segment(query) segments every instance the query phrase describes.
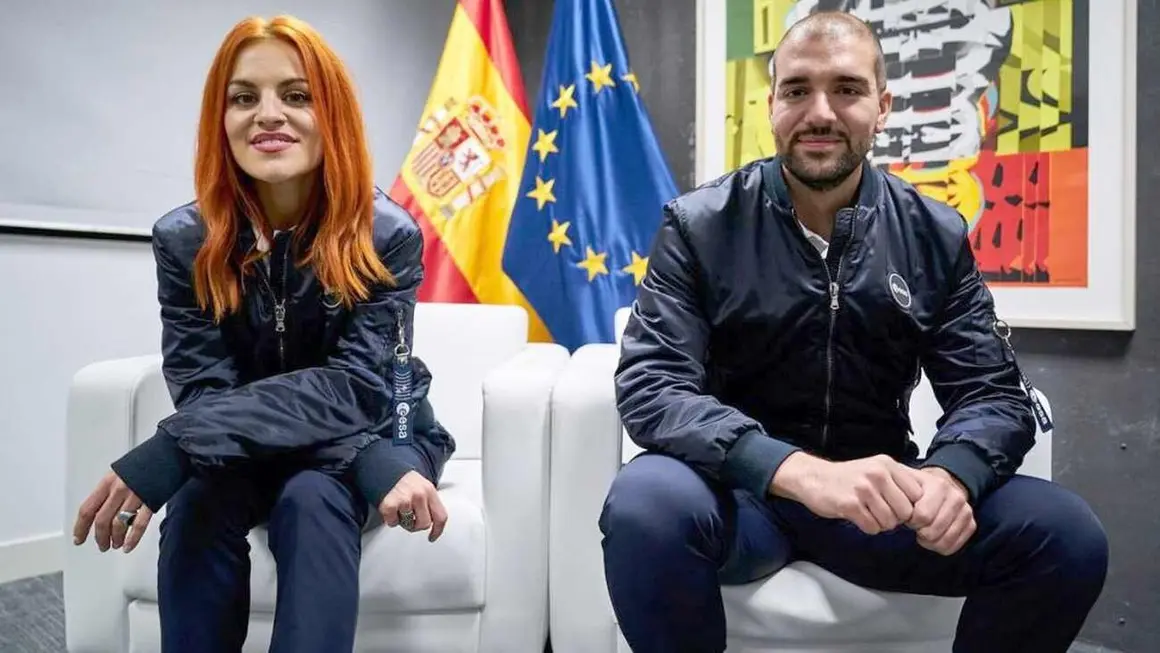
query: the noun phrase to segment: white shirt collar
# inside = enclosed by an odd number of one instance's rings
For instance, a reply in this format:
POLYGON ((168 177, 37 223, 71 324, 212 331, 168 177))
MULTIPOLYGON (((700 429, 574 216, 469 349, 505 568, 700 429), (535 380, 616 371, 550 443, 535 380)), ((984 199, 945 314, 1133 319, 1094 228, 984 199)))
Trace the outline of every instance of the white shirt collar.
MULTIPOLYGON (((255 247, 260 252, 265 253, 269 252, 271 245, 261 232, 257 225, 252 223, 251 226, 256 239, 255 247)), ((275 236, 283 231, 290 232, 294 232, 294 226, 290 229, 286 230, 276 230, 273 232, 275 236)))
POLYGON ((811 230, 798 220, 799 225, 807 239, 818 251, 823 259, 827 256, 829 244, 824 238, 811 230))

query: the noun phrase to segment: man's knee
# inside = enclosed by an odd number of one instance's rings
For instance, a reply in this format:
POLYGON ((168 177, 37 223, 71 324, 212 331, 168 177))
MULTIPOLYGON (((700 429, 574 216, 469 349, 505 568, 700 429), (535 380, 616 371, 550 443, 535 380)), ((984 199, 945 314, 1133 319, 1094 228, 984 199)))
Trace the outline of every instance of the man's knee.
POLYGON ((1086 501, 1071 491, 1054 484, 1049 484, 1052 489, 1045 498, 1043 507, 1037 518, 1041 530, 1049 535, 1055 545, 1052 549, 1058 564, 1077 580, 1102 587, 1107 573, 1109 546, 1105 529, 1086 501))
POLYGON ((625 465, 615 478, 607 495, 599 521, 600 528, 606 537, 615 534, 627 538, 651 541, 663 540, 676 545, 687 542, 693 537, 723 530, 721 501, 728 500, 727 494, 712 488, 704 479, 685 463, 667 456, 656 454, 643 454, 625 465))
POLYGON ((1086 501, 1073 492, 1055 483, 1022 477, 1017 477, 1010 482, 1021 484, 1018 493, 1008 493, 1010 508, 1019 510, 1021 517, 1011 520, 1012 535, 1019 541, 1019 547, 1042 554, 1046 562, 1045 572, 1077 590, 1085 589, 1098 594, 1104 583, 1108 567, 1109 547, 1105 529, 1086 501))

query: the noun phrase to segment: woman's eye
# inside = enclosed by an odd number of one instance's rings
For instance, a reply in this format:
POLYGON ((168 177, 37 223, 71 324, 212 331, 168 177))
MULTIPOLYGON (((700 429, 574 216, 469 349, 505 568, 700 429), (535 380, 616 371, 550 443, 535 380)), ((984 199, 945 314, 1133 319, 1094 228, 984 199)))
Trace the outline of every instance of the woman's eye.
POLYGON ((310 96, 306 93, 302 91, 291 91, 285 95, 286 101, 295 104, 303 104, 310 101, 310 96))
POLYGON ((251 104, 256 101, 256 97, 252 93, 246 92, 234 94, 231 98, 231 102, 236 105, 242 105, 251 104))

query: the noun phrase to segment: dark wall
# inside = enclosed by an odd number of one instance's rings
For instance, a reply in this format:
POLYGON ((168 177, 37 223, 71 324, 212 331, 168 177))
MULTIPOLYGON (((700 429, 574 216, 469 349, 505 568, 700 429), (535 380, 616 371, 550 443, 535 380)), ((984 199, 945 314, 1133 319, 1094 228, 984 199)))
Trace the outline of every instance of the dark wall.
MULTIPOLYGON (((1160 226, 1151 207, 1160 206, 1160 120, 1151 116, 1150 109, 1160 105, 1160 35, 1139 30, 1138 80, 1138 222, 1137 331, 1133 334, 1070 331, 1018 330, 1013 340, 1027 375, 1051 400, 1055 414, 1054 479, 1088 499, 1108 530, 1112 557, 1108 583, 1082 634, 1084 640, 1127 652, 1160 651, 1160 352, 1160 305, 1150 300, 1160 292, 1160 260, 1150 254, 1153 245, 1160 245, 1160 226)), ((685 191, 694 184, 695 86, 695 0, 616 0, 631 63, 641 83, 641 91, 679 187, 685 191)), ((548 0, 509 0, 506 5, 531 103, 538 92, 553 3, 548 0)), ((1160 25, 1160 0, 1139 0, 1138 25, 1160 25)))

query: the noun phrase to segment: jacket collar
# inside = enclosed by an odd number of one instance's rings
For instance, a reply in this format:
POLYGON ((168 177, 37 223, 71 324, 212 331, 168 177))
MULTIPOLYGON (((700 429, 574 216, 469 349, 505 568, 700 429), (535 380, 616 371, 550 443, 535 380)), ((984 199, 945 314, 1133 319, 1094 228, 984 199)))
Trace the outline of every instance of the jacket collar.
POLYGON ((252 227, 252 223, 247 220, 242 223, 237 231, 237 235, 235 241, 235 247, 242 255, 246 255, 256 248, 258 239, 256 230, 252 227))

